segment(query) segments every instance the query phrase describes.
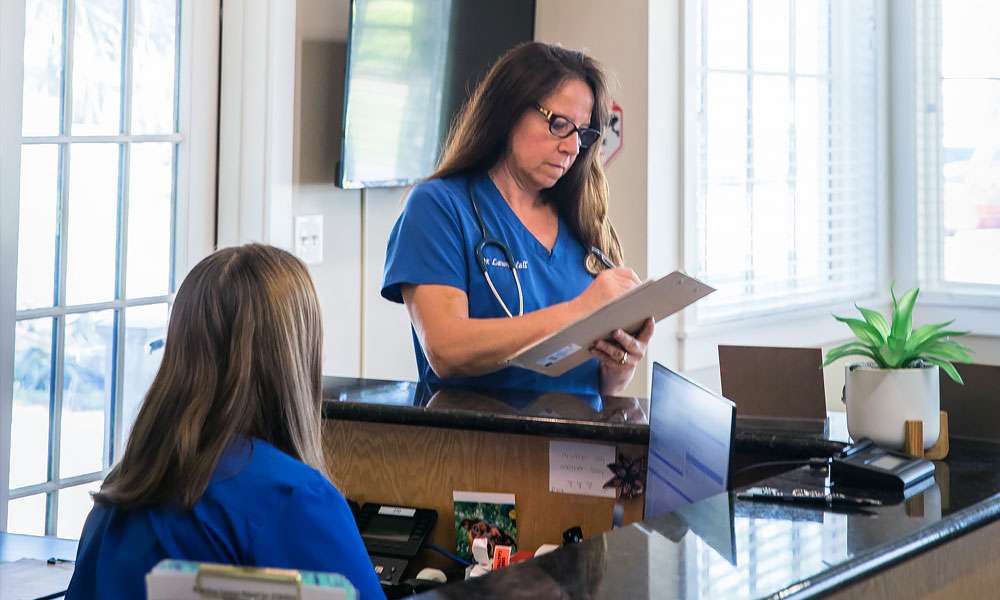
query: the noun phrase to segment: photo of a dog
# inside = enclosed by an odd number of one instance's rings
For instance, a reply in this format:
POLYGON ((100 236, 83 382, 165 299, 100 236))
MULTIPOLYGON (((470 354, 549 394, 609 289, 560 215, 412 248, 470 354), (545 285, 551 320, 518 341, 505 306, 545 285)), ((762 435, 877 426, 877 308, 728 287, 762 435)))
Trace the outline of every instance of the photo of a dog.
POLYGON ((495 546, 498 545, 515 546, 515 542, 512 537, 501 529, 501 528, 482 519, 464 518, 460 523, 460 528, 465 530, 468 546, 471 550, 475 539, 483 538, 487 539, 487 547, 489 556, 492 557, 495 546))
POLYGON ((475 561, 472 551, 475 540, 480 539, 485 540, 489 558, 493 559, 495 546, 510 546, 513 554, 517 549, 518 529, 514 495, 505 493, 492 493, 454 491, 454 525, 456 554, 469 561, 475 561))

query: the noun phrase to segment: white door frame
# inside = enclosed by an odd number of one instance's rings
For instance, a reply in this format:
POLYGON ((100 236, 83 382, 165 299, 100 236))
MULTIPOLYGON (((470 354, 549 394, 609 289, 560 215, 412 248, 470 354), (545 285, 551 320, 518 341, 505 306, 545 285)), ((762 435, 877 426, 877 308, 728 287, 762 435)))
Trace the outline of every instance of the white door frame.
POLYGON ((222 44, 219 160, 218 247, 251 242, 267 243, 292 250, 292 210, 296 4, 295 0, 225 0, 222 18, 222 44))

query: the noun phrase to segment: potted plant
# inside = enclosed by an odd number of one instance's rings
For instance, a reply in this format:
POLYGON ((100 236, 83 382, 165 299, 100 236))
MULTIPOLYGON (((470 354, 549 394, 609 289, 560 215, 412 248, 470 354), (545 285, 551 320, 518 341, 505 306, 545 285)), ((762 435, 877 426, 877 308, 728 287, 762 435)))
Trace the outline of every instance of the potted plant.
POLYGON ((970 349, 951 339, 969 332, 945 329, 954 321, 926 325, 913 329, 912 314, 919 292, 919 287, 908 291, 898 300, 890 287, 892 302, 891 323, 877 311, 856 306, 864 319, 833 316, 848 325, 857 339, 829 350, 823 363, 824 367, 845 356, 861 356, 869 361, 846 366, 845 396, 849 434, 853 439, 870 438, 877 444, 890 448, 902 448, 904 443, 905 420, 921 420, 923 424, 923 445, 925 449, 934 445, 938 439, 940 420, 939 369, 957 382, 964 383, 952 362, 971 362, 970 349))

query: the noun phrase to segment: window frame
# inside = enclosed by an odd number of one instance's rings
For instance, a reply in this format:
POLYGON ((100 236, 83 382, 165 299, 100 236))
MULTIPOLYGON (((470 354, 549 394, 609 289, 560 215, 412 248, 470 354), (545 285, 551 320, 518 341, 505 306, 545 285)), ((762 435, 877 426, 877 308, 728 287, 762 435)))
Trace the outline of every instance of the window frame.
MULTIPOLYGON (((121 435, 123 395, 116 391, 112 406, 105 408, 103 468, 99 471, 62 479, 55 472, 45 483, 22 487, 14 495, 9 488, 13 394, 13 358, 16 322, 33 317, 60 316, 106 308, 112 309, 172 302, 174 290, 188 270, 214 247, 216 191, 220 2, 181 0, 178 20, 176 110, 177 133, 168 135, 48 136, 41 138, 21 136, 25 0, 0 3, 0 20, 3 36, 0 46, 0 107, 4 108, 0 121, 0 215, 5 215, 0 226, 0 531, 7 531, 8 500, 60 490, 102 479, 125 445, 121 435), (174 230, 170 279, 167 295, 131 300, 118 296, 112 301, 91 305, 67 307, 61 302, 54 307, 17 312, 16 305, 20 160, 22 143, 68 143, 82 141, 103 141, 126 145, 135 141, 160 141, 174 143, 174 230)), ((51 413, 48 450, 54 458, 59 452, 59 414, 51 413)), ((56 531, 59 495, 49 496, 45 532, 51 535, 56 531)), ((120 215, 116 224, 120 242, 116 261, 126 259, 125 215, 120 215)), ((123 376, 122 351, 115 349, 113 389, 120 390, 123 376)), ((126 53, 122 95, 132 94, 130 61, 126 53)), ((128 147, 120 151, 121 182, 127 180, 128 147)), ((117 338, 124 339, 124 320, 119 313, 115 323, 117 338)), ((73 0, 66 1, 67 18, 72 19, 73 0)), ((127 18, 133 14, 134 0, 128 0, 127 18)), ((59 410, 60 392, 57 388, 54 409, 59 410)), ((71 77, 71 68, 67 65, 65 78, 71 77)))
MULTIPOLYGON (((824 346, 849 338, 849 332, 831 317, 831 313, 846 314, 855 311, 854 302, 883 311, 889 303, 888 287, 895 254, 890 245, 890 234, 896 231, 890 227, 890 210, 891 188, 889 144, 889 92, 891 86, 884 83, 889 81, 889 3, 876 2, 875 23, 876 32, 877 106, 879 124, 876 145, 878 179, 875 186, 877 223, 876 230, 877 243, 876 292, 867 297, 778 310, 768 314, 708 323, 699 322, 693 311, 680 312, 677 333, 681 348, 681 370, 692 371, 718 366, 717 346, 721 344, 755 345, 766 339, 770 345, 804 346, 824 346)), ((696 106, 697 79, 700 66, 695 61, 697 54, 695 49, 698 0, 685 0, 683 10, 683 122, 684 138, 683 142, 682 263, 688 272, 695 273, 698 259, 697 216, 697 121, 692 107, 696 106)))

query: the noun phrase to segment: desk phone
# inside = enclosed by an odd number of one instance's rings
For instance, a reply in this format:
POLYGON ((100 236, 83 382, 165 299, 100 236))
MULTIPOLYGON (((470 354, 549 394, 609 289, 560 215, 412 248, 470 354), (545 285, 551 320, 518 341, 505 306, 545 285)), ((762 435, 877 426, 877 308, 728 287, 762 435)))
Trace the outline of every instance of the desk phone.
POLYGON ((437 513, 432 509, 392 506, 375 503, 366 503, 360 509, 357 516, 357 522, 359 530, 380 581, 385 584, 395 584, 399 583, 410 560, 417 554, 436 523, 437 513))
POLYGON ((871 440, 865 439, 852 446, 846 448, 838 455, 832 458, 830 468, 830 478, 833 484, 857 488, 888 490, 902 492, 911 486, 933 476, 935 469, 933 463, 921 458, 915 458, 903 453, 887 450, 876 445, 871 440))

